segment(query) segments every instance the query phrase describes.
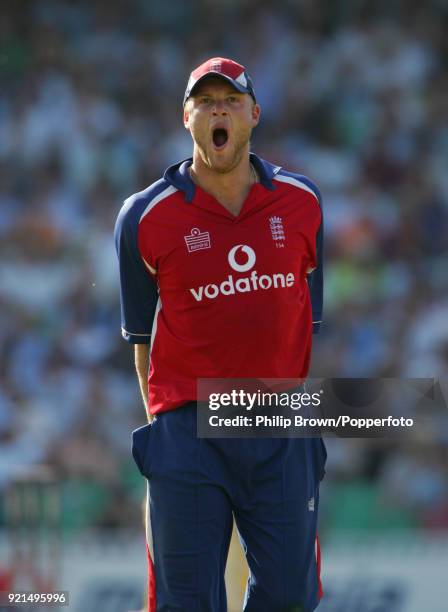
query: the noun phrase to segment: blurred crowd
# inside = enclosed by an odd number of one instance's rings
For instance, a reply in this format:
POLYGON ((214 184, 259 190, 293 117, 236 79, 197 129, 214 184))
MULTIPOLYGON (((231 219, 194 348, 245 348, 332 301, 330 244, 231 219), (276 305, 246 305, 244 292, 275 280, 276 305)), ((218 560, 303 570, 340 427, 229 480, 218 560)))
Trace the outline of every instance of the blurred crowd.
MULTIPOLYGON (((124 0, 8 2, 0 22, 0 496, 23 466, 49 462, 64 480, 68 506, 81 497, 87 483, 96 483, 95 494, 85 494, 85 503, 97 524, 114 524, 135 519, 131 504, 141 499, 141 482, 129 458, 130 431, 146 421, 132 366, 132 351, 120 337, 117 268, 112 236, 115 219, 123 199, 156 180, 167 166, 191 154, 191 141, 181 122, 183 92, 191 69, 212 55, 230 56, 248 67, 262 110, 262 120, 253 137, 253 149, 262 157, 314 179, 323 193, 326 239, 324 326, 315 341, 312 374, 317 377, 443 377, 448 367, 448 37, 448 6, 441 0, 379 0, 375 2, 348 0, 169 0, 124 0), (128 493, 133 502, 124 510, 128 493)), ((329 439, 329 477, 335 485, 329 523, 338 522, 336 509, 363 503, 374 513, 371 523, 410 525, 448 526, 448 430, 446 426, 410 445, 329 439)), ((84 506, 71 508, 81 516, 84 506)))

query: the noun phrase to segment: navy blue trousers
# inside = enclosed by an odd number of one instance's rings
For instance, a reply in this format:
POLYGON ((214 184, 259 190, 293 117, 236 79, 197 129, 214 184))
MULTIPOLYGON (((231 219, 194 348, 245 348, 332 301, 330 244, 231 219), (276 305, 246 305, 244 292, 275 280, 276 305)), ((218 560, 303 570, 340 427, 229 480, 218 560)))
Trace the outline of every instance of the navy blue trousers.
POLYGON ((150 573, 149 612, 225 612, 227 608, 224 575, 234 517, 250 571, 244 607, 245 612, 310 612, 317 607, 321 593, 317 533, 317 517, 319 501, 319 484, 324 474, 326 451, 321 438, 201 439, 197 437, 197 403, 190 403, 176 410, 161 414, 151 423, 133 432, 133 456, 141 472, 148 480, 148 519, 147 531, 150 573))

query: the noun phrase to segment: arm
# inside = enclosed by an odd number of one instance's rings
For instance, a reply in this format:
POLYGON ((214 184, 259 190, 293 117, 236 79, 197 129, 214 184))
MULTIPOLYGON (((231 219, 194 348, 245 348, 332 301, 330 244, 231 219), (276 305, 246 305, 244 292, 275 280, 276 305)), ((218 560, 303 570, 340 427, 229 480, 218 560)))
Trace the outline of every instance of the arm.
POLYGON ((308 282, 312 306, 313 322, 313 333, 318 334, 322 320, 323 298, 323 218, 321 215, 321 222, 316 237, 316 260, 317 266, 308 276, 308 282))
POLYGON ((148 382, 149 360, 149 344, 134 344, 134 350, 135 366, 140 388, 141 393, 148 419, 148 422, 152 422, 153 418, 149 411, 148 396, 148 382))
POLYGON ((152 326, 158 300, 158 292, 156 284, 145 267, 138 245, 138 225, 140 217, 139 208, 137 211, 125 204, 119 214, 115 228, 115 241, 119 262, 121 317, 122 335, 125 340, 134 345, 134 360, 141 393, 149 421, 153 420, 149 414, 148 397, 148 385, 149 355, 152 326))

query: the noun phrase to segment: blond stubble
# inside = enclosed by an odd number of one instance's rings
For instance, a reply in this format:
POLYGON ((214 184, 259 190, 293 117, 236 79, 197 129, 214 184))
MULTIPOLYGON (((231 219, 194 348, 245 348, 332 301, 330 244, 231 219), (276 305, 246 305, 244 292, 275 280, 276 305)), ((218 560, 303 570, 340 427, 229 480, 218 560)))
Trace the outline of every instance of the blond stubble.
POLYGON ((195 145, 199 152, 203 162, 211 171, 221 174, 227 174, 237 167, 245 155, 249 144, 252 132, 252 128, 249 128, 246 133, 241 133, 235 137, 234 141, 231 145, 233 148, 233 153, 229 159, 223 160, 224 165, 214 163, 212 156, 209 156, 207 152, 207 143, 203 144, 201 138, 195 138, 195 134, 191 134, 195 145))

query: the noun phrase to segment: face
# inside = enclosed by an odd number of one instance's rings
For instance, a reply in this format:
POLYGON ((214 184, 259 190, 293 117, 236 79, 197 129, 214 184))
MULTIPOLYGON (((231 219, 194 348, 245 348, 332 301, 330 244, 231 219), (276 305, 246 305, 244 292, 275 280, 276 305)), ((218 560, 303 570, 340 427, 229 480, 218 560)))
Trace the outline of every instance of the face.
POLYGON ((195 156, 198 153, 202 161, 207 167, 216 172, 227 173, 234 169, 249 151, 249 142, 253 128, 258 124, 260 113, 260 108, 253 100, 250 95, 240 93, 222 78, 210 76, 200 83, 186 103, 184 110, 184 125, 191 133, 194 143, 195 156))

